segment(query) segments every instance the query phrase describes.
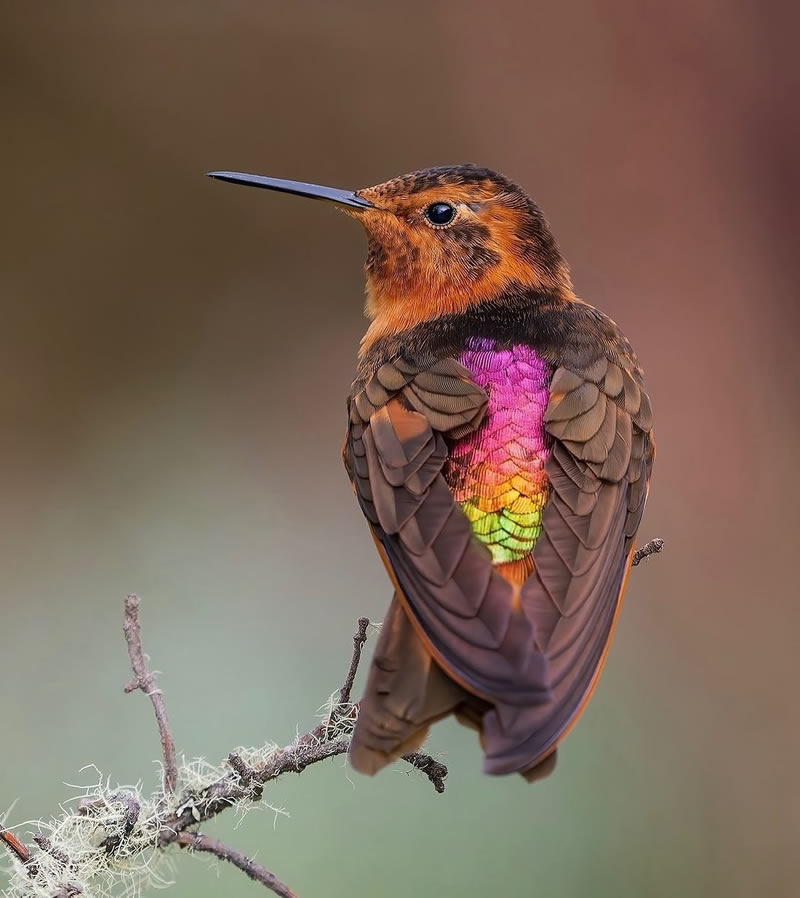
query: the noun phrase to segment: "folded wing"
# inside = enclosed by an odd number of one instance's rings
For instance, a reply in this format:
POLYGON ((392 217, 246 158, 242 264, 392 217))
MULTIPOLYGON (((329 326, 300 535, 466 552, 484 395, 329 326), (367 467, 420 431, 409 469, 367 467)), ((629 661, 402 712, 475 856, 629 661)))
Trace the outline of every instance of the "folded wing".
MULTIPOLYGON (((361 506, 370 523, 413 629, 440 667, 470 695, 488 703, 482 721, 487 773, 527 770, 548 755, 579 712, 596 679, 609 642, 629 560, 631 542, 642 514, 652 456, 649 401, 636 374, 602 358, 578 370, 557 369, 544 422, 555 443, 545 469, 553 488, 542 518, 542 532, 533 551, 535 570, 518 592, 494 569, 489 551, 476 538, 443 477, 449 442, 481 426, 488 397, 471 379, 469 371, 449 357, 423 369, 399 360, 383 365, 352 398, 345 458, 361 506)), ((366 693, 364 713, 374 731, 383 727, 377 707, 391 691, 383 677, 381 690, 366 693)), ((395 671, 395 689, 404 672, 395 671)))

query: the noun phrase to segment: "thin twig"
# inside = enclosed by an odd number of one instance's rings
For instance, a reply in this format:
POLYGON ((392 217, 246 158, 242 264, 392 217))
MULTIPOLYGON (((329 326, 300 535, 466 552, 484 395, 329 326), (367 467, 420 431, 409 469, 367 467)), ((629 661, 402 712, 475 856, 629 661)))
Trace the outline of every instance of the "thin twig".
POLYGON ((33 840, 36 844, 44 853, 48 854, 56 860, 60 865, 66 869, 74 869, 74 865, 70 858, 60 849, 53 845, 52 841, 47 837, 41 834, 37 834, 33 836, 33 840))
POLYGON ((262 884, 282 898, 297 898, 296 894, 272 873, 264 867, 241 853, 219 841, 198 832, 186 832, 180 834, 177 839, 178 844, 191 850, 210 853, 222 860, 229 862, 241 870, 253 880, 262 884))
POLYGON ((664 540, 660 538, 654 538, 635 551, 631 565, 635 566, 639 564, 644 560, 654 554, 661 552, 664 546, 664 540))
POLYGON ((437 793, 442 793, 446 790, 444 781, 448 774, 448 768, 442 763, 437 761, 427 754, 422 752, 413 752, 402 756, 402 759, 426 775, 433 785, 437 793))
POLYGON ((0 839, 14 854, 23 864, 27 863, 30 858, 30 851, 17 837, 7 830, 0 828, 0 839))
POLYGON ((254 771, 252 767, 243 760, 237 752, 231 752, 228 756, 227 760, 229 764, 238 775, 243 785, 247 786, 252 782, 254 775, 254 771))
POLYGON ((353 638, 353 649, 350 664, 343 683, 340 688, 338 701, 331 709, 328 717, 324 724, 307 735, 306 739, 314 740, 321 738, 325 741, 332 739, 337 735, 341 735, 341 731, 337 731, 336 726, 349 721, 353 726, 358 714, 358 704, 352 705, 350 701, 352 690, 360 663, 364 645, 367 639, 367 631, 370 621, 365 617, 360 617, 357 622, 357 628, 353 638))
MULTIPOLYGON (((78 866, 60 849, 55 846, 49 838, 41 834, 36 834, 32 838, 41 851, 53 857, 64 869, 74 873, 78 866)), ((79 884, 72 882, 66 884, 53 894, 52 898, 75 898, 83 893, 83 889, 79 884)), ((39 870, 39 865, 35 863, 28 863, 26 869, 31 880, 35 880, 39 870)))
POLYGON ((168 720, 165 703, 161 692, 157 687, 155 677, 146 664, 142 647, 139 617, 140 598, 130 593, 125 600, 125 612, 123 628, 134 676, 125 686, 125 692, 129 693, 139 689, 151 698, 160 734, 164 763, 164 792, 171 793, 176 789, 178 774, 175 747, 168 720))
POLYGON ((357 629, 353 639, 354 648, 349 668, 343 684, 339 693, 339 704, 341 705, 349 703, 354 682, 357 673, 361 658, 362 651, 367 638, 367 630, 370 622, 368 618, 364 617, 359 617, 357 624, 357 629))

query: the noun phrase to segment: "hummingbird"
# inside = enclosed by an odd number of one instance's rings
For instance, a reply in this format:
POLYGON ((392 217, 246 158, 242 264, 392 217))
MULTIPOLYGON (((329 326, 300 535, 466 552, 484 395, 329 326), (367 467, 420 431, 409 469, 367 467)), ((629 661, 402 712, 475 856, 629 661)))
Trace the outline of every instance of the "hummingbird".
POLYGON ((395 591, 379 635, 349 749, 349 762, 355 770, 371 775, 423 743, 432 724, 450 714, 479 733, 485 774, 519 774, 532 783, 554 770, 557 748, 583 712, 595 688, 613 637, 648 492, 654 455, 651 406, 638 358, 613 319, 575 295, 568 267, 540 209, 518 184, 489 168, 466 164, 423 169, 356 192, 238 172, 210 172, 212 178, 327 201, 362 223, 367 235, 366 314, 370 322, 362 340, 348 402, 344 461, 356 497, 395 591))

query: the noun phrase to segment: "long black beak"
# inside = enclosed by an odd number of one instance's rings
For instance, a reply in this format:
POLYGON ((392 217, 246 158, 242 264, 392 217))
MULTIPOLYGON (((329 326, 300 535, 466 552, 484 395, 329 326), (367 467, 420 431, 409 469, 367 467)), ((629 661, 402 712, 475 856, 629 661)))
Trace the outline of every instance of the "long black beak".
POLYGON ((363 209, 374 208, 373 204, 353 192, 324 186, 295 181, 230 171, 214 171, 207 173, 209 177, 228 182, 278 191, 332 202, 338 205, 363 209))

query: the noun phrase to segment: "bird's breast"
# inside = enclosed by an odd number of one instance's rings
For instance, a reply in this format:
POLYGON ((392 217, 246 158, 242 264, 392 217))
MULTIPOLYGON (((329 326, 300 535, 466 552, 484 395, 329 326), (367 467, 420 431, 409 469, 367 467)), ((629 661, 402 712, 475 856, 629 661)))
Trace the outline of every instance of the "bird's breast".
POLYGON ((553 441, 545 431, 543 418, 548 402, 552 369, 531 347, 520 344, 500 349, 492 340, 471 340, 459 359, 489 396, 487 413, 479 429, 452 443, 445 475, 453 494, 469 520, 476 537, 489 548, 493 561, 511 579, 521 581, 532 569, 531 553, 541 532, 541 515, 551 489, 544 468, 553 441))

